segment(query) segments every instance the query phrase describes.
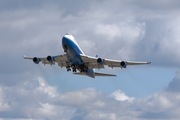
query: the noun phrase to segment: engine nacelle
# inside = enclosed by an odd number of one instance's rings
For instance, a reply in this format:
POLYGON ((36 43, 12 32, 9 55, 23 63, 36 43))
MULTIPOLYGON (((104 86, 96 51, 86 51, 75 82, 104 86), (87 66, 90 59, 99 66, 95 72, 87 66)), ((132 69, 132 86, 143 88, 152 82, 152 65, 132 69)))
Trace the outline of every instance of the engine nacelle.
POLYGON ((34 57, 33 60, 33 61, 35 64, 39 64, 40 60, 38 57, 34 57))
POLYGON ((98 57, 97 61, 100 65, 104 64, 104 63, 103 59, 99 58, 98 57))
POLYGON ((48 56, 47 55, 47 59, 49 62, 53 62, 54 61, 54 57, 48 56))
POLYGON ((123 61, 119 64, 124 68, 128 67, 127 66, 127 63, 123 61))

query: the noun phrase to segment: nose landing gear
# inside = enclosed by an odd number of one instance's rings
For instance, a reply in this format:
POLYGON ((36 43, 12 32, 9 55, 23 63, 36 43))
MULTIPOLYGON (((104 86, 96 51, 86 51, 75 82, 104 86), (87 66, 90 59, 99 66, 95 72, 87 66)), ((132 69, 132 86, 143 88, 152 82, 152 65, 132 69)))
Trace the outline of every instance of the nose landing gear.
POLYGON ((64 48, 64 52, 67 52, 68 47, 66 46, 68 45, 64 45, 63 48, 64 48))

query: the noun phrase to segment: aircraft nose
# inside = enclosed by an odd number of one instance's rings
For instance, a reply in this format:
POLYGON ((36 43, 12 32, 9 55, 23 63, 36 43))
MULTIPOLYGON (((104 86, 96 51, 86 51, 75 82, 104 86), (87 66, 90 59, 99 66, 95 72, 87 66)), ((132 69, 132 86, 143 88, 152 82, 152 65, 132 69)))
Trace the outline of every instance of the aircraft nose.
POLYGON ((62 39, 62 45, 67 45, 69 43, 69 39, 64 36, 62 39))

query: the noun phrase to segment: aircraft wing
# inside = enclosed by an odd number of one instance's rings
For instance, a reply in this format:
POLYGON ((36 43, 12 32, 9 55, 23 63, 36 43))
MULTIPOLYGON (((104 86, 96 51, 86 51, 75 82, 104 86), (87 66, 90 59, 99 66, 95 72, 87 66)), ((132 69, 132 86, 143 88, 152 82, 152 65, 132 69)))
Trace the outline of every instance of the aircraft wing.
POLYGON ((40 61, 41 62, 45 65, 46 64, 55 65, 55 63, 59 63, 57 64, 62 67, 66 67, 67 65, 71 65, 70 64, 65 54, 63 55, 54 56, 42 57, 43 58, 35 57, 28 57, 24 56, 24 59, 28 59, 33 60, 37 65, 40 61), (49 57, 49 60, 46 59, 49 57))
POLYGON ((81 55, 82 60, 89 65, 88 66, 88 67, 93 68, 99 68, 97 69, 102 68, 104 68, 104 65, 108 65, 107 66, 112 68, 115 67, 126 68, 127 65, 140 65, 147 64, 151 64, 151 62, 138 62, 124 61, 115 60, 105 59, 101 59, 101 62, 99 63, 97 62, 99 58, 89 56, 83 55, 81 55))

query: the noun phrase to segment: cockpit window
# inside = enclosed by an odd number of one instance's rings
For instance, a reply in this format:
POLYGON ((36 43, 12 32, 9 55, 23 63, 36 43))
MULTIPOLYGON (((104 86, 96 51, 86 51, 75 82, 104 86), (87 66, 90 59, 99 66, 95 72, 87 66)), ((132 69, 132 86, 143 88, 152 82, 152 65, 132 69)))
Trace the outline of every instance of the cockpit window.
POLYGON ((70 33, 66 33, 66 35, 72 35, 70 33))
POLYGON ((75 41, 76 42, 75 38, 69 33, 67 33, 65 34, 70 36, 67 38, 71 38, 70 39, 75 41))

